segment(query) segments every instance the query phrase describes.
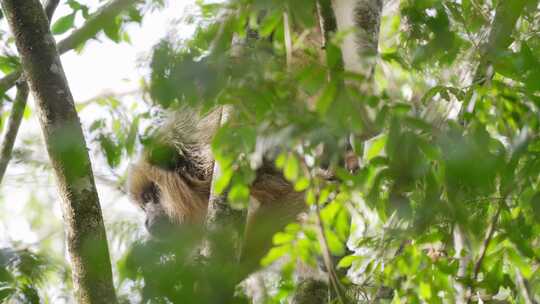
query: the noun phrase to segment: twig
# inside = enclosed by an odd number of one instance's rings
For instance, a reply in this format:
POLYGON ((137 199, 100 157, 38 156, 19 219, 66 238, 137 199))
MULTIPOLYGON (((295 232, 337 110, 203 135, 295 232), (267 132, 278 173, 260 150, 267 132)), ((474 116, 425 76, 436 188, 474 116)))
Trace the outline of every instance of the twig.
POLYGON ((524 301, 527 304, 537 304, 537 302, 531 294, 528 281, 522 275, 520 270, 516 268, 515 272, 518 285, 520 291, 524 301))
POLYGON ((17 85, 17 93, 11 110, 11 114, 9 117, 7 128, 2 145, 0 152, 0 183, 1 185, 8 164, 11 159, 14 144, 21 122, 26 105, 28 97, 28 86, 25 81, 20 81, 17 85))
MULTIPOLYGON (((456 224, 453 229, 454 246, 458 255, 458 267, 457 278, 464 278, 466 275, 467 266, 470 260, 470 255, 465 248, 467 243, 466 240, 465 235, 460 225, 456 224)), ((462 304, 467 302, 468 296, 467 294, 468 288, 458 281, 457 280, 455 288, 457 293, 457 303, 462 304)))
POLYGON ((286 51, 286 66, 288 71, 290 70, 292 62, 292 42, 290 25, 289 20, 288 10, 285 10, 283 13, 284 38, 284 43, 286 51))
MULTIPOLYGON (((474 266, 473 281, 477 280, 480 270, 488 248, 493 237, 499 219, 503 204, 505 198, 501 198, 501 201, 498 206, 496 212, 493 216, 491 220, 490 225, 487 232, 481 248, 480 255, 474 266)), ((472 286, 468 298, 467 303, 470 303, 472 294, 474 294, 474 286, 472 286)))
POLYGON ((323 258, 328 274, 330 283, 334 290, 340 303, 343 304, 347 303, 345 295, 343 293, 343 289, 339 281, 335 270, 333 265, 326 235, 324 231, 324 227, 321 215, 318 200, 315 202, 316 212, 316 223, 318 228, 319 236, 319 241, 321 248, 323 258))

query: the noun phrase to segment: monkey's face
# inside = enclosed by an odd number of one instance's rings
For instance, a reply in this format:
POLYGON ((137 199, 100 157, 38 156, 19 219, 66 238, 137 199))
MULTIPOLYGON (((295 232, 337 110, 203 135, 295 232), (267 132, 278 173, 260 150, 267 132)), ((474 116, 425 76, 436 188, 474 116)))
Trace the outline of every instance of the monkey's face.
POLYGON ((209 186, 208 182, 194 179, 181 170, 164 168, 151 164, 143 159, 131 166, 128 181, 128 186, 131 199, 145 212, 146 216, 145 226, 151 235, 158 238, 165 238, 169 235, 173 235, 188 225, 198 225, 203 222, 206 212, 208 202, 209 186))
POLYGON ((145 226, 148 231, 152 236, 161 237, 173 232, 174 224, 164 210, 160 202, 160 191, 156 183, 150 182, 148 186, 142 191, 139 204, 146 215, 145 226))

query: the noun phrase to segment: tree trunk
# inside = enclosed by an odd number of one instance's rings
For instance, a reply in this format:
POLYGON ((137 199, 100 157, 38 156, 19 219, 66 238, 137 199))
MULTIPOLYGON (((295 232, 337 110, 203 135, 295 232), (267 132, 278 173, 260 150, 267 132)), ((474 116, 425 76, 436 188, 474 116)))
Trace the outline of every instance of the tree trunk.
POLYGON ((341 46, 345 70, 360 74, 370 79, 373 74, 378 45, 378 41, 382 8, 382 0, 332 0, 332 5, 336 18, 337 29, 344 32, 353 31, 344 37, 341 46))
POLYGON ((73 99, 60 61, 55 42, 49 30, 48 21, 39 0, 0 0, 10 27, 14 35, 17 48, 21 57, 23 70, 35 100, 47 149, 56 177, 61 197, 68 245, 68 250, 71 260, 76 297, 79 303, 117 303, 113 286, 111 266, 102 216, 88 153, 81 126, 75 108, 73 99))

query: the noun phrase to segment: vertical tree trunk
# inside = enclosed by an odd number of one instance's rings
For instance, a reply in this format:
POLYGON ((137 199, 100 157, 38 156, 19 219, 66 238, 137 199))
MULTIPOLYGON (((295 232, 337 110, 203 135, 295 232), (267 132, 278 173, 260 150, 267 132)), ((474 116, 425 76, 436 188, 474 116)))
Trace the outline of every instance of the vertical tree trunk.
POLYGON ((336 18, 337 29, 344 32, 353 31, 344 37, 341 46, 345 70, 361 74, 368 78, 372 76, 375 62, 375 57, 377 53, 381 14, 382 12, 382 0, 332 0, 332 5, 336 18))
POLYGON ((79 303, 117 303, 113 286, 111 266, 102 216, 88 153, 81 126, 75 108, 73 100, 59 57, 54 40, 49 30, 48 21, 39 0, 1 0, 2 7, 15 38, 16 45, 22 60, 23 70, 35 100, 47 149, 56 177, 61 197, 69 252, 71 260, 76 297, 79 303))

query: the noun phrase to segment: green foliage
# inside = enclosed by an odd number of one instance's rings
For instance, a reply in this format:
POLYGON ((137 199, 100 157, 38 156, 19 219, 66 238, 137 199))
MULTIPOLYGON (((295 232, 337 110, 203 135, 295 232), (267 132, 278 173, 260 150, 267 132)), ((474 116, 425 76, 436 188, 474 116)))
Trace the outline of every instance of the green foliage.
POLYGON ((45 276, 51 269, 51 265, 44 256, 38 255, 27 250, 17 250, 9 248, 2 248, 0 251, 0 301, 5 302, 13 301, 19 303, 40 303, 40 297, 38 291, 38 287, 43 286, 45 276))
MULTIPOLYGON (((314 0, 261 1, 257 0, 233 0, 225 2, 199 2, 199 9, 192 19, 197 29, 193 37, 182 42, 166 38, 155 47, 150 64, 147 90, 158 113, 190 106, 205 112, 224 105, 232 109, 228 122, 219 129, 212 142, 213 153, 223 172, 215 187, 220 194, 228 189, 227 201, 236 209, 245 209, 257 169, 270 159, 297 191, 304 191, 308 215, 273 236, 274 246, 260 263, 266 268, 280 267, 279 275, 264 283, 267 303, 285 303, 300 285, 295 275, 298 263, 316 268, 336 267, 337 282, 356 303, 458 303, 460 285, 472 294, 471 302, 526 303, 526 294, 540 300, 539 262, 540 202, 540 115, 540 20, 535 0, 522 13, 506 45, 487 45, 497 9, 502 1, 465 0, 457 1, 408 0, 389 10, 383 18, 376 72, 372 79, 343 71, 340 42, 349 32, 333 33, 322 51, 314 0), (283 12, 289 13, 293 44, 292 61, 287 64, 283 12), (360 163, 357 169, 342 166, 352 156, 360 163), (460 231, 464 240, 462 253, 456 241, 460 231), (333 266, 320 262, 329 254, 333 266), (479 82, 476 73, 486 78, 479 82)), ((203 264, 188 258, 198 246, 201 232, 187 230, 173 249, 160 242, 136 242, 117 265, 122 286, 133 284, 132 293, 140 292, 140 302, 211 302, 220 292, 205 289, 196 282, 227 282, 228 265, 203 264)), ((97 120, 90 126, 91 138, 113 172, 121 171, 127 158, 133 155, 138 143, 147 144, 157 116, 156 112, 126 107, 115 98, 102 98, 95 103, 111 115, 97 120)), ((126 40, 125 23, 140 22, 146 11, 161 3, 154 1, 110 21, 103 32, 112 41, 126 40)), ((25 285, 35 291, 35 285, 13 275, 0 266, 0 295, 24 294, 25 285)), ((53 24, 56 34, 72 29, 79 13, 87 19, 89 8, 76 1, 67 1, 73 11, 53 24)), ((0 70, 7 73, 19 67, 18 61, 7 55, 0 57, 0 70)))
POLYGON ((387 16, 380 39, 394 37, 382 45, 381 67, 375 77, 378 90, 359 93, 356 86, 368 80, 339 71, 339 45, 330 44, 321 58, 316 42, 300 44, 301 35, 293 31, 294 56, 300 59, 288 70, 284 60, 283 11, 289 9, 293 29, 317 30, 313 14, 296 14, 295 5, 314 7, 314 1, 290 2, 231 1, 223 4, 201 4, 200 27, 193 38, 178 45, 166 40, 157 46, 153 56, 150 92, 156 103, 168 109, 187 104, 205 109, 228 104, 234 109, 228 121, 215 136, 212 149, 224 172, 218 183, 219 190, 234 189, 229 196, 231 203, 245 197, 259 159, 271 151, 279 151, 274 163, 299 191, 305 191, 307 203, 313 206, 305 223, 291 225, 273 238, 275 246, 262 262, 265 266, 284 258, 290 261, 283 266, 283 285, 278 286, 272 301, 278 302, 294 291, 294 281, 290 275, 297 259, 313 266, 322 253, 316 219, 319 213, 329 254, 341 261, 336 266, 349 271, 341 273, 340 280, 348 289, 360 288, 365 296, 373 301, 387 290, 392 291, 385 298, 396 303, 449 303, 457 300, 456 285, 463 284, 486 299, 500 292, 507 299, 516 299, 524 294, 516 282, 516 275, 527 278, 531 295, 540 288, 534 279, 538 239, 537 168, 539 55, 537 43, 532 47, 531 37, 539 23, 524 21, 537 13, 525 11, 521 20, 526 23, 512 38, 516 47, 506 49, 490 59, 495 75, 488 84, 467 86, 451 73, 475 72, 485 34, 490 28, 496 6, 488 1, 404 1, 400 6, 401 26, 387 16), (361 166, 356 172, 348 172, 341 167, 349 139, 361 166), (464 253, 457 253, 453 239, 456 227, 462 228, 467 244, 464 253), (331 168, 337 179, 329 183, 317 173, 321 165, 331 168), (469 256, 464 277, 456 277, 462 254, 469 256), (248 37, 240 48, 230 41, 231 36, 248 37), (261 39, 250 39, 245 29, 257 31, 261 39), (402 95, 402 87, 412 88, 413 98, 402 95), (458 119, 446 118, 451 111, 459 112, 458 119), (366 120, 362 108, 367 108, 371 120, 366 120))

